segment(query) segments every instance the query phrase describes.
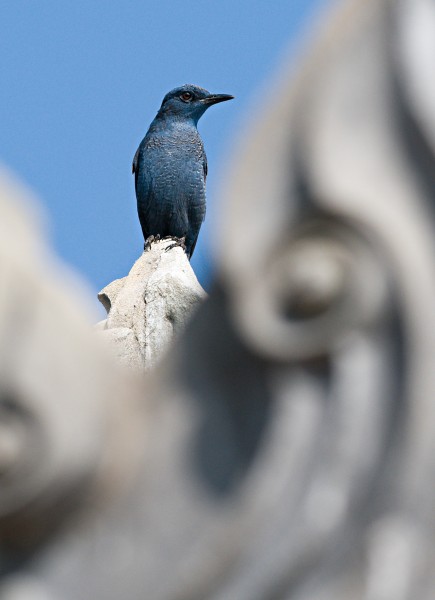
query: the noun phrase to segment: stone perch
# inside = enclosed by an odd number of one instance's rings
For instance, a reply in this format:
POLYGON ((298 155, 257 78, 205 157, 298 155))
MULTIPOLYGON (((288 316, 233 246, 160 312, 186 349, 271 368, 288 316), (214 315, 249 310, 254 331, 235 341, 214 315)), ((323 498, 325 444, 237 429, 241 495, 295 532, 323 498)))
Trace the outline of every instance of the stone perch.
POLYGON ((204 299, 206 294, 198 282, 184 251, 179 247, 168 249, 174 242, 170 238, 153 243, 134 264, 127 277, 113 281, 97 295, 108 313, 107 318, 98 325, 104 336, 109 337, 116 354, 124 365, 137 369, 151 369, 162 355, 175 334, 181 331, 197 305, 204 299))

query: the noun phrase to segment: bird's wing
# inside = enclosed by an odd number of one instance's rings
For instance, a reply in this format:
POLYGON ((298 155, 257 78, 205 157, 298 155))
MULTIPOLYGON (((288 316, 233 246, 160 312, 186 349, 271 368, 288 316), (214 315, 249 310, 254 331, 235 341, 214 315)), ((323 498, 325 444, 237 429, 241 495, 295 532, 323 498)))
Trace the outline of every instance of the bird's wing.
POLYGON ((208 168, 207 157, 204 152, 203 159, 203 165, 204 177, 204 181, 206 180, 208 172, 208 168))
POLYGON ((135 176, 135 188, 137 188, 138 172, 139 161, 139 157, 141 146, 139 146, 134 156, 132 164, 132 172, 135 176))
POLYGON ((132 172, 133 174, 137 173, 138 165, 138 159, 140 150, 140 146, 139 146, 134 156, 132 164, 132 172))

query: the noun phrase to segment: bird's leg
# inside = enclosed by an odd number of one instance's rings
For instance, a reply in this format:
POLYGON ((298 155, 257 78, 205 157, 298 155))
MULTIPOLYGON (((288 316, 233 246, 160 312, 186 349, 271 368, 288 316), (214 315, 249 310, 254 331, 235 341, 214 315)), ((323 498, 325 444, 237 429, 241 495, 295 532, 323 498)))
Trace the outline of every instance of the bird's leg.
POLYGON ((152 235, 149 236, 146 240, 144 244, 144 251, 147 251, 151 249, 151 246, 153 242, 156 242, 160 240, 160 236, 158 233, 156 236, 152 235))
POLYGON ((167 252, 172 249, 176 247, 181 247, 185 252, 186 250, 185 241, 185 237, 179 237, 181 238, 171 236, 167 236, 175 242, 167 247, 166 247, 165 251, 167 252))

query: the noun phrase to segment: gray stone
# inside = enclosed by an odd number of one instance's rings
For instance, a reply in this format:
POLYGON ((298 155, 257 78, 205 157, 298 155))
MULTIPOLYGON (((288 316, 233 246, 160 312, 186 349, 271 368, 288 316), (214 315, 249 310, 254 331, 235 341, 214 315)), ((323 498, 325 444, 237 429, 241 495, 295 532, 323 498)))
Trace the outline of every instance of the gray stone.
POLYGON ((0 440, 0 571, 4 572, 4 559, 12 547, 12 554, 26 554, 60 522, 95 491, 95 477, 102 481, 108 464, 115 465, 124 452, 116 447, 117 429, 121 423, 129 420, 127 407, 133 395, 131 383, 92 331, 93 314, 89 295, 81 282, 49 254, 33 205, 26 192, 7 175, 0 172, 0 440), (122 390, 122 406, 118 404, 122 390))
MULTIPOLYGON (((72 494, 76 517, 73 527, 51 535, 32 561, 15 561, 16 570, 31 571, 32 580, 5 582, 5 590, 39 597, 104 600, 333 600, 432 600, 435 595, 434 559, 435 353, 435 224, 433 206, 435 151, 431 86, 435 9, 429 0, 355 0, 344 3, 296 77, 292 65, 286 81, 268 95, 264 116, 258 115, 228 183, 218 250, 218 282, 185 329, 185 319, 202 296, 180 248, 165 252, 168 242, 159 243, 137 261, 129 275, 102 290, 101 299, 110 314, 88 338, 74 316, 70 299, 77 291, 56 295, 30 250, 31 235, 20 245, 0 201, 0 374, 17 394, 4 403, 2 472, 11 474, 33 432, 23 436, 21 426, 35 422, 34 437, 42 429, 42 448, 35 447, 19 480, 24 486, 38 482, 55 497, 60 484, 77 494, 77 475, 84 472, 99 483, 125 476, 121 495, 106 485, 106 493, 83 508, 72 494), (110 341, 122 362, 134 368, 152 365, 166 344, 184 329, 156 370, 136 378, 131 369, 121 371, 142 384, 136 404, 129 403, 127 383, 115 384, 111 367, 101 370, 95 340, 110 341), (21 423, 18 409, 25 402, 27 419, 21 423)), ((9 530, 14 542, 31 530, 19 518, 9 530)), ((44 511, 37 523, 52 524, 59 512, 44 511)), ((12 510, 27 494, 26 486, 11 499, 12 510)), ((8 557, 8 548, 0 532, 0 557, 8 557)), ((3 504, 9 487, 1 481, 0 498, 3 504)))
POLYGON ((108 285, 99 293, 98 298, 108 312, 107 320, 98 329, 104 328, 103 337, 110 340, 117 356, 123 364, 134 368, 151 369, 164 353, 175 334, 181 331, 197 306, 205 298, 205 293, 198 281, 182 248, 176 247, 167 249, 173 244, 173 240, 167 239, 154 242, 149 250, 144 251, 140 258, 134 264, 128 276, 114 281, 108 285))

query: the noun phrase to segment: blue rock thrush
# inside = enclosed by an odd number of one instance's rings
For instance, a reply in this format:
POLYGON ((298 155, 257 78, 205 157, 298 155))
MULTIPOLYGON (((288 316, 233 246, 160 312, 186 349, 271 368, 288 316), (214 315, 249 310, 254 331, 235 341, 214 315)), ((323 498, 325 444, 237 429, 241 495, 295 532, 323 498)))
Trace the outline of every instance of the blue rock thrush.
POLYGON ((200 228, 205 216, 206 207, 205 186, 207 171, 207 160, 202 141, 197 130, 197 122, 207 109, 214 104, 232 99, 233 96, 225 94, 213 94, 197 86, 186 84, 171 91, 165 96, 157 114, 134 156, 132 170, 135 175, 135 185, 139 218, 146 244, 159 237, 169 237, 176 238, 176 245, 180 245, 184 248, 189 259, 193 254, 200 228))

